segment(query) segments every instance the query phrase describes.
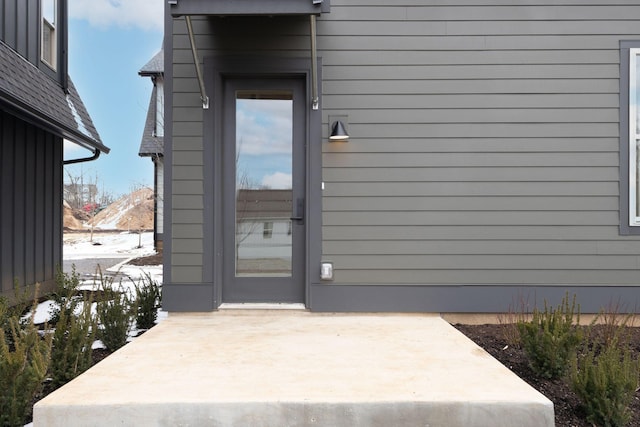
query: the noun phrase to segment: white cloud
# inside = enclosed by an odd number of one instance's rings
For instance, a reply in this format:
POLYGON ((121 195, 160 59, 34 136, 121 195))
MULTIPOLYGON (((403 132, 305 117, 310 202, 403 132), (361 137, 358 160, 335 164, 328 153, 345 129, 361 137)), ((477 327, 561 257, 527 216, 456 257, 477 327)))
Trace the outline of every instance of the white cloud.
POLYGON ((123 27, 136 27, 145 30, 163 30, 164 10, 164 5, 163 0, 69 0, 69 12, 70 18, 87 20, 92 25, 103 28, 107 28, 112 26, 123 27))
POLYGON ((261 183, 264 187, 272 189, 292 189, 292 175, 290 174, 279 172, 274 173, 263 177, 262 183, 261 183))
POLYGON ((236 115, 238 135, 236 135, 239 145, 238 150, 244 155, 290 154, 292 149, 292 102, 285 100, 267 100, 239 99, 236 115))
POLYGON ((69 155, 76 153, 82 153, 87 150, 85 149, 79 145, 67 140, 64 140, 64 149, 65 158, 66 160, 68 154, 69 155))

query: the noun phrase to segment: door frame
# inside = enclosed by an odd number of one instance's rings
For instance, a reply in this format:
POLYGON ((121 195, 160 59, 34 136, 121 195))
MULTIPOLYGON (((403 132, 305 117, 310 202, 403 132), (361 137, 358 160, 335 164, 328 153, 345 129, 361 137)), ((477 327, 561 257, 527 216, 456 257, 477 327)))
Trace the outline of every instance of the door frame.
MULTIPOLYGON (((223 186, 223 107, 224 82, 226 78, 245 77, 302 78, 304 82, 306 133, 305 167, 306 171, 305 194, 305 212, 304 303, 307 308, 312 308, 311 287, 320 283, 320 264, 322 253, 322 100, 320 96, 320 108, 316 110, 311 109, 311 58, 292 58, 253 56, 235 56, 213 55, 204 58, 205 86, 211 101, 209 110, 203 110, 203 136, 202 140, 204 189, 203 190, 203 282, 213 285, 213 308, 217 309, 222 302, 223 264, 223 186)), ((318 80, 321 81, 321 58, 318 58, 318 80)))
POLYGON ((238 76, 226 76, 223 80, 224 89, 223 104, 223 204, 223 269, 222 298, 224 303, 304 303, 304 275, 305 267, 304 258, 306 230, 304 219, 305 209, 301 212, 298 203, 306 200, 306 176, 307 122, 305 112, 306 98, 304 89, 305 83, 302 77, 272 77, 267 75, 254 77, 238 76), (288 217, 292 218, 290 225, 291 245, 291 274, 287 276, 267 276, 263 275, 237 276, 236 271, 237 254, 236 250, 237 204, 237 128, 237 99, 236 94, 237 90, 263 92, 284 90, 290 92, 292 105, 291 116, 292 121, 291 160, 292 185, 291 190, 292 202, 288 217), (300 215, 303 220, 293 220, 293 217, 300 215))

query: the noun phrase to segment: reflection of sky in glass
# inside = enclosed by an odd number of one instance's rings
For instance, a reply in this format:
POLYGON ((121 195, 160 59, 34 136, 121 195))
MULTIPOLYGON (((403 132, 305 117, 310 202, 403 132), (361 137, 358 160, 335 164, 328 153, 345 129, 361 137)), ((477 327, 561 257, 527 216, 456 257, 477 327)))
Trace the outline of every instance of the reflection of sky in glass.
POLYGON ((51 24, 55 25, 55 4, 54 0, 44 0, 42 3, 42 16, 51 24))
POLYGON ((236 99, 236 138, 237 160, 237 176, 238 184, 250 188, 269 188, 276 189, 291 188, 292 160, 292 100, 272 99, 236 99))

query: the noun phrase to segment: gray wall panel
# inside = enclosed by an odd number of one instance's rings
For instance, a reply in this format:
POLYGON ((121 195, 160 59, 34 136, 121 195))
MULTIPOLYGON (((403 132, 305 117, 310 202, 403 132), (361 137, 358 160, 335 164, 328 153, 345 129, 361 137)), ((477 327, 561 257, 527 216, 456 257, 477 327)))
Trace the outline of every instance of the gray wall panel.
POLYGON ((34 65, 39 66, 40 60, 39 48, 40 44, 39 34, 40 20, 39 0, 2 0, 0 3, 0 38, 17 52, 34 65))
MULTIPOLYGON (((460 225, 420 226, 324 226, 323 241, 328 242, 336 240, 353 240, 357 241, 380 240, 396 241, 413 240, 455 240, 486 241, 487 247, 491 245, 493 240, 541 240, 545 241, 568 240, 612 240, 617 238, 617 226, 518 226, 508 225, 478 227, 474 225, 458 224, 460 225)), ((325 253, 326 258, 333 258, 331 253, 325 253)))
MULTIPOLYGON (((361 270, 353 269, 336 269, 334 282, 339 284, 386 285, 438 285, 443 284, 453 286, 472 284, 488 284, 505 285, 518 284, 525 285, 540 284, 554 286, 565 289, 571 284, 575 284, 603 286, 612 285, 612 276, 615 276, 615 285, 625 285, 638 286, 637 269, 620 270, 614 269, 601 270, 583 269, 538 269, 534 268, 528 270, 522 269, 515 270, 502 268, 477 270, 456 268, 450 269, 378 269, 374 270, 368 269, 361 270)), ((591 297, 587 294, 580 294, 579 299, 589 301, 591 297)), ((606 306, 611 300, 601 301, 600 307, 606 306)), ((505 311, 509 308, 504 306, 505 311)))
MULTIPOLYGON (((457 153, 480 153, 484 152, 505 153, 522 152, 520 153, 551 152, 618 152, 618 137, 600 138, 547 138, 513 137, 500 139, 496 138, 431 138, 426 135, 407 138, 403 138, 402 143, 408 152, 457 153)), ((368 139, 366 143, 367 153, 393 153, 397 152, 395 144, 391 144, 385 139, 368 139)), ((362 144, 354 143, 340 145, 340 152, 362 152, 362 144)), ((424 112, 425 116, 430 115, 430 111, 424 112)), ((394 119, 388 117, 389 121, 394 119)), ((424 120, 429 120, 426 116, 424 120)))
POLYGON ((342 168, 326 168, 323 175, 325 182, 349 182, 440 181, 531 181, 618 181, 618 171, 615 166, 592 167, 568 167, 558 168, 542 166, 516 167, 504 167, 499 169, 491 167, 470 167, 422 168, 416 167, 395 168, 389 167, 383 169, 374 167, 342 168))
MULTIPOLYGON (((640 7, 636 1, 568 0, 452 0, 332 0, 331 12, 318 17, 318 49, 323 63, 321 85, 323 120, 323 259, 335 262, 335 280, 326 295, 342 285, 421 286, 480 284, 514 286, 609 286, 638 284, 640 237, 618 235, 619 165, 619 40, 640 39, 640 7), (329 115, 347 115, 349 143, 327 143, 329 115)), ((202 197, 210 183, 203 181, 203 147, 199 91, 184 20, 172 20, 173 32, 173 159, 174 237, 172 281, 193 284, 202 270, 194 262, 202 252, 202 197)), ((195 18, 196 41, 201 57, 218 54, 309 57, 308 22, 303 18, 233 18, 195 18)))
POLYGON ((410 196, 324 197, 323 202, 324 212, 339 212, 362 211, 371 212, 384 211, 388 212, 397 211, 409 212, 414 211, 451 211, 455 212, 468 211, 528 211, 572 211, 576 212, 591 211, 616 211, 618 198, 614 196, 532 196, 519 198, 515 197, 493 196, 479 196, 453 197, 444 195, 427 197, 410 196))
MULTIPOLYGON (((360 35, 369 37, 321 36, 326 79, 324 85, 324 110, 348 115, 351 140, 348 144, 325 144, 324 169, 324 257, 336 262, 336 283, 473 283, 473 274, 457 271, 479 266, 492 271, 482 273, 486 283, 535 282, 537 270, 555 270, 539 280, 551 284, 588 280, 589 275, 573 274, 583 255, 593 255, 600 260, 584 264, 607 270, 624 270, 612 257, 604 257, 598 248, 615 248, 616 232, 618 105, 616 80, 619 76, 618 40, 633 26, 606 21, 604 14, 593 33, 588 23, 544 22, 554 8, 474 6, 479 12, 463 18, 468 9, 449 19, 447 8, 416 8, 426 10, 422 25, 400 22, 375 22, 375 8, 368 8, 369 16, 361 19, 352 7, 345 16, 334 1, 332 13, 319 27, 330 34, 360 35), (514 254, 563 254, 553 269, 528 257, 517 258, 522 273, 509 275, 509 255, 514 254), (445 257, 413 260, 406 255, 439 254, 445 257), (489 253, 505 259, 505 265, 492 265, 489 253), (556 239, 567 239, 560 248, 556 239), (516 15, 525 22, 515 24, 516 15), (542 32, 542 37, 525 36, 542 32)), ((560 14, 573 10, 571 21, 590 14, 593 10, 566 8, 560 14)), ((611 271, 610 282, 629 280, 623 271, 618 279, 611 271)), ((630 245, 630 261, 639 247, 630 245)), ((419 11, 407 19, 419 19, 419 11)))
POLYGON ((565 79, 588 78, 614 78, 619 76, 619 64, 595 64, 585 67, 580 64, 543 64, 539 65, 523 64, 469 65, 459 65, 455 67, 447 67, 425 64, 423 65, 405 65, 401 67, 394 65, 342 65, 324 66, 323 71, 325 81, 342 80, 376 79, 380 80, 395 79, 519 79, 532 78, 565 79))
POLYGON ((62 140, 34 126, 19 119, 0 109, 0 201, 0 286, 0 295, 13 299, 14 293, 14 279, 22 287, 34 285, 38 281, 42 286, 41 293, 51 290, 55 276, 56 268, 62 261, 62 181, 62 140))

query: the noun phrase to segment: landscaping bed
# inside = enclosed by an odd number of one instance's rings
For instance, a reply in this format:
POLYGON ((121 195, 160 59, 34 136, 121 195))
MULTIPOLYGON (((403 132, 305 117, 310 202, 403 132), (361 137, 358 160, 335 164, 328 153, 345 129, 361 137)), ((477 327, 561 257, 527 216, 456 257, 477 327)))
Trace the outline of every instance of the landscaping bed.
MULTIPOLYGON (((549 380, 536 376, 529 366, 527 357, 523 349, 518 346, 509 345, 505 333, 506 325, 495 324, 481 325, 468 325, 456 324, 455 327, 530 385, 548 398, 554 403, 555 419, 556 427, 592 427, 593 425, 586 420, 586 415, 581 407, 581 402, 577 396, 563 379, 549 380)), ((624 331, 634 355, 637 359, 640 352, 640 327, 629 327, 624 331)), ((637 390, 631 404, 632 419, 628 426, 640 426, 640 394, 637 390)), ((598 325, 592 328, 592 335, 601 335, 605 332, 606 326, 598 325)))

